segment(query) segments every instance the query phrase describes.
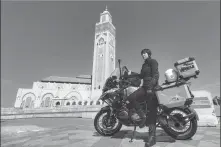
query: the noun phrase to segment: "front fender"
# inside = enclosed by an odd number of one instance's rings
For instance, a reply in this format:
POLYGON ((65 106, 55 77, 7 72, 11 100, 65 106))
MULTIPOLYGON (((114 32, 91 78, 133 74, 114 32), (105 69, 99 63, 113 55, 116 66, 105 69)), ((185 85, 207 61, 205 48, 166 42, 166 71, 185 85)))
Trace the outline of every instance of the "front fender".
POLYGON ((110 111, 110 106, 104 106, 106 107, 102 107, 100 111, 103 111, 101 112, 106 111, 110 111))

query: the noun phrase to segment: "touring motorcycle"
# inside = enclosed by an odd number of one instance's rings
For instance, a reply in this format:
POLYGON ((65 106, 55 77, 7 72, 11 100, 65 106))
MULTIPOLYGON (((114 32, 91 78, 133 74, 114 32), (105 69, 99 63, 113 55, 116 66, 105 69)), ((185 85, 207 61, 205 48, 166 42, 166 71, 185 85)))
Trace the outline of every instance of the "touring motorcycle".
MULTIPOLYGON (((99 99, 103 101, 107 105, 103 107, 96 115, 94 119, 94 126, 96 130, 100 135, 105 136, 111 136, 120 131, 122 125, 129 126, 134 126, 134 130, 130 142, 132 142, 136 128, 138 124, 132 120, 131 116, 135 113, 133 110, 128 107, 127 97, 132 93, 139 87, 134 86, 134 83, 127 79, 123 78, 126 73, 127 75, 129 71, 127 69, 125 65, 123 71, 120 65, 120 60, 118 60, 119 64, 119 68, 115 69, 110 76, 106 81, 104 85, 102 94, 99 99)), ((197 114, 195 110, 190 107, 193 101, 194 96, 191 92, 190 88, 189 79, 183 79, 177 81, 169 86, 166 83, 156 87, 155 91, 161 91, 170 88, 181 86, 186 86, 191 96, 190 98, 186 98, 185 101, 179 101, 172 103, 166 104, 160 104, 158 101, 157 114, 157 122, 156 126, 161 128, 170 136, 175 139, 180 140, 186 140, 191 138, 196 133, 197 129, 197 122, 199 119, 197 114)), ((148 108, 147 101, 140 103, 144 112, 146 113, 146 120, 152 118, 148 118, 148 108)), ((145 126, 148 126, 147 122, 145 126)))

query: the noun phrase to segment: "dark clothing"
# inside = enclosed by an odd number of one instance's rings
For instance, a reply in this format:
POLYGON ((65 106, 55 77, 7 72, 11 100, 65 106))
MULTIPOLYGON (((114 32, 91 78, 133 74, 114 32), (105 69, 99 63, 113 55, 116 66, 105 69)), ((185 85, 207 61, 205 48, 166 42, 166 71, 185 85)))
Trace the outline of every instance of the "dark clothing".
MULTIPOLYGON (((139 102, 147 101, 148 105, 149 112, 148 117, 148 124, 156 124, 157 109, 157 105, 158 103, 157 98, 155 94, 154 89, 158 84, 159 76, 158 66, 158 62, 154 59, 149 58, 147 59, 146 59, 142 66, 142 68, 140 74, 135 75, 137 76, 142 79, 143 79, 143 86, 138 89, 130 95, 129 95, 128 99, 130 102, 130 106, 136 109, 137 111, 141 109, 139 102), (148 93, 147 93, 147 90, 151 90, 154 92, 148 93)), ((128 78, 133 77, 135 76, 133 75, 129 75, 128 78)))
POLYGON ((146 91, 144 87, 141 87, 138 89, 130 95, 129 94, 128 101, 130 102, 129 104, 129 108, 135 108, 138 112, 139 108, 140 110, 141 108, 139 103, 146 101, 147 101, 148 106, 147 104, 147 106, 149 110, 148 117, 147 122, 148 120, 147 124, 152 124, 156 123, 157 110, 157 106, 158 102, 155 94, 153 93, 146 93, 146 91))
POLYGON ((126 75, 123 77, 127 78, 132 79, 130 78, 139 77, 141 79, 143 79, 143 87, 147 90, 153 90, 155 86, 159 85, 158 84, 159 76, 158 66, 158 62, 154 59, 149 58, 145 60, 142 66, 142 68, 140 72, 140 74, 138 74, 134 72, 131 73, 131 75, 126 75))
POLYGON ((143 87, 148 90, 153 90, 153 89, 158 83, 159 77, 158 66, 158 62, 154 59, 153 59, 150 58, 146 59, 142 66, 142 68, 139 76, 142 80, 143 78, 143 87))

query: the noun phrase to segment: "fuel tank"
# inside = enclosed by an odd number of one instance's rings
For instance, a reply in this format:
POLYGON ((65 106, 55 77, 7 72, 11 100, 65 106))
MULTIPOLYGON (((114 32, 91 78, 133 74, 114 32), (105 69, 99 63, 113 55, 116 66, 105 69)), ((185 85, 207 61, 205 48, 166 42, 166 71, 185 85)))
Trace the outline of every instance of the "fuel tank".
POLYGON ((124 96, 127 97, 139 88, 140 87, 135 87, 131 86, 125 89, 124 90, 124 96))

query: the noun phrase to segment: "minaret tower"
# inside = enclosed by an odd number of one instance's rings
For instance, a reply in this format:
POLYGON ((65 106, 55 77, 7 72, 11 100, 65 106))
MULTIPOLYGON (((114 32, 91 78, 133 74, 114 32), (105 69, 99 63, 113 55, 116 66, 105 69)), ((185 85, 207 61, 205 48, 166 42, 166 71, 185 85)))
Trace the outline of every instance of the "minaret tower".
POLYGON ((100 22, 96 23, 95 30, 94 50, 93 60, 92 79, 92 94, 93 92, 94 91, 98 91, 102 90, 104 84, 106 79, 107 79, 115 68, 115 28, 113 24, 112 23, 112 17, 108 11, 106 6, 106 10, 102 13, 100 15, 100 22))

